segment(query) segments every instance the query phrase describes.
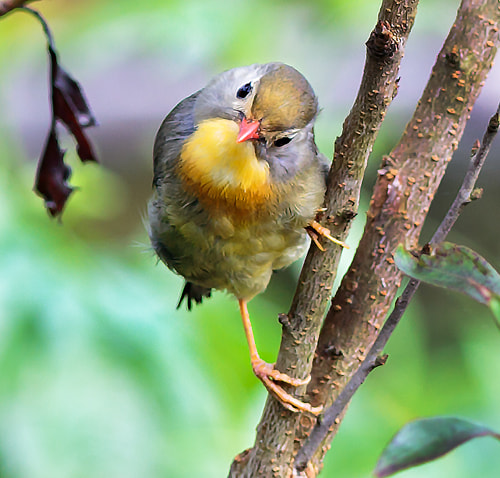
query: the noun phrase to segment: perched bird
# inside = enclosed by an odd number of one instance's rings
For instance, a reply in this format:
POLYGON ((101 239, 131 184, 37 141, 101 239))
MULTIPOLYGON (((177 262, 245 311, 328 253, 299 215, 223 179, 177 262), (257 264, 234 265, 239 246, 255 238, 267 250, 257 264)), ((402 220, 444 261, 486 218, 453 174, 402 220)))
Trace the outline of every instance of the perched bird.
POLYGON ((292 396, 280 386, 280 382, 295 386, 304 385, 308 381, 290 378, 259 358, 246 303, 266 288, 273 271, 289 265, 303 255, 308 244, 306 228, 313 228, 312 235, 317 242, 318 235, 325 235, 336 242, 315 220, 315 216, 323 201, 328 163, 318 151, 314 139, 313 125, 318 112, 318 101, 309 83, 296 69, 281 63, 268 63, 235 68, 218 75, 203 88, 180 102, 166 117, 157 134, 154 147, 154 192, 148 208, 150 241, 159 258, 171 269, 185 278, 186 282, 178 306, 186 299, 188 309, 210 295, 211 289, 226 290, 237 298, 249 347, 253 371, 266 387, 288 410, 318 413, 316 409, 292 396))

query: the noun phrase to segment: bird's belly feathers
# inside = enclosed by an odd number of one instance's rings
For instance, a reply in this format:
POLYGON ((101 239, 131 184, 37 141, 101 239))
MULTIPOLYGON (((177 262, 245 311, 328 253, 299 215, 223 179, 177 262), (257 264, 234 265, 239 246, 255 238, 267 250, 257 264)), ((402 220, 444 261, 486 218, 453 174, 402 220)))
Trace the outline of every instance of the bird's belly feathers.
POLYGON ((180 218, 176 227, 165 227, 163 231, 152 229, 152 242, 157 252, 164 262, 190 282, 210 288, 227 291, 242 299, 249 299, 261 292, 266 288, 273 270, 287 266, 304 254, 308 243, 307 233, 303 227, 282 226, 274 220, 262 221, 254 224, 233 222, 230 216, 220 216, 200 225, 195 218, 188 220, 180 218))
POLYGON ((149 207, 151 241, 160 258, 188 281, 209 288, 227 290, 240 299, 249 299, 265 289, 269 281, 272 271, 289 265, 304 253, 308 243, 307 233, 304 228, 313 218, 322 201, 324 190, 324 179, 315 158, 290 181, 278 184, 272 183, 267 162, 257 159, 254 148, 248 143, 236 143, 238 129, 235 122, 219 119, 202 122, 184 144, 174 174, 165 176, 164 181, 157 189, 149 207))

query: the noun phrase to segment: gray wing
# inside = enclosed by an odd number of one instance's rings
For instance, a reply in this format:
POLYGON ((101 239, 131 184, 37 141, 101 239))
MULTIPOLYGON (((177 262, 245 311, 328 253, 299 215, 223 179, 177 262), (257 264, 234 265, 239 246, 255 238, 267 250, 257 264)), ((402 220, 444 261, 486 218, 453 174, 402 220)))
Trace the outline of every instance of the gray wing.
MULTIPOLYGON (((153 195, 148 205, 149 227, 149 234, 152 245, 161 260, 170 268, 181 274, 178 269, 185 261, 185 237, 178 232, 177 225, 186 222, 192 213, 193 205, 197 205, 197 200, 185 191, 177 174, 176 169, 181 151, 186 139, 195 131, 193 111, 199 91, 180 102, 167 116, 160 127, 155 140, 154 149, 154 162, 153 195)), ((188 299, 192 298, 197 302, 196 297, 191 294, 187 294, 188 299)))
MULTIPOLYGON (((199 91, 180 102, 167 116, 160 127, 155 140, 153 155, 154 159, 154 170, 153 187, 158 190, 159 197, 150 201, 149 212, 151 225, 149 233, 153 247, 161 260, 171 268, 175 269, 179 254, 179 238, 174 227, 170 225, 166 215, 165 192, 160 190, 168 190, 175 203, 175 198, 179 198, 183 195, 178 191, 179 185, 173 170, 178 160, 184 141, 195 131, 194 120, 194 107, 199 91)), ((192 309, 192 303, 200 304, 203 298, 211 297, 211 289, 186 281, 177 308, 181 307, 182 301, 186 299, 188 311, 192 309)))
POLYGON ((176 162, 185 139, 191 135, 195 130, 194 121, 194 105, 199 92, 198 91, 180 102, 166 117, 160 127, 155 140, 153 153, 154 161, 154 171, 153 186, 156 187, 160 185, 165 177, 169 174, 176 162))

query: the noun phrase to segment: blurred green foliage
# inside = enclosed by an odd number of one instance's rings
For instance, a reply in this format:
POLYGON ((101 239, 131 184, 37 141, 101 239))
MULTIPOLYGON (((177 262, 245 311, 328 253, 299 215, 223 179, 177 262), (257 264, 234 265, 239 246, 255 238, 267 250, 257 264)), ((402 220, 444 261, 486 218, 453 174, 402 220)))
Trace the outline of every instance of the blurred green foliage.
MULTIPOLYGON (((352 101, 362 68, 363 44, 373 24, 378 6, 370 1, 265 2, 167 1, 49 1, 32 4, 43 11, 53 28, 62 63, 82 84, 102 126, 92 133, 102 165, 82 165, 70 152, 66 153, 73 170, 72 184, 80 188, 71 196, 61 223, 50 220, 32 189, 36 158, 43 145, 48 118, 44 42, 40 29, 31 17, 19 12, 0 19, 0 173, 0 478, 225 477, 232 457, 251 445, 266 393, 252 375, 235 301, 221 292, 189 314, 175 308, 182 281, 153 258, 142 222, 151 180, 151 143, 162 116, 176 103, 221 69, 256 61, 280 60, 294 64, 310 78, 324 105, 317 130, 320 146, 327 154, 352 101), (337 92, 341 78, 347 78, 351 89, 337 92), (329 57, 333 66, 323 69, 329 57)), ((460 415, 500 428, 499 338, 486 309, 454 293, 424 287, 388 346, 389 362, 374 372, 354 399, 326 462, 323 476, 368 477, 382 448, 404 423, 417 417, 438 414, 460 415)), ((249 304, 262 357, 272 361, 280 344, 277 314, 288 309, 298 266, 278 275, 267 292, 249 304)), ((438 462, 400 474, 404 477, 497 477, 500 464, 496 445, 480 439, 438 462)), ((423 3, 415 34, 445 36, 444 14, 452 20, 455 2, 423 3)), ((377 170, 377 158, 391 147, 401 127, 401 117, 388 122, 377 146, 371 171, 377 170)), ((482 229, 474 229, 474 240, 480 244, 482 229)), ((494 259, 483 246, 482 254, 498 267, 494 259)), ((361 233, 362 216, 352 240, 361 233)))

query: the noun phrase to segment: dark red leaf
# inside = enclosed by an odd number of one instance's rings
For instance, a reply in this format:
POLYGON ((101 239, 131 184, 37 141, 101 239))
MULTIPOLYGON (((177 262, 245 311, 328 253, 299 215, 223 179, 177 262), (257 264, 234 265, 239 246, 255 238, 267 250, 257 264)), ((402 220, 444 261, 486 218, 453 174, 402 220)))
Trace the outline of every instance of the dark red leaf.
POLYGON ((91 146, 83 130, 86 127, 95 125, 96 121, 90 109, 79 84, 63 69, 59 66, 56 53, 49 45, 49 53, 51 61, 52 101, 54 118, 62 122, 71 132, 77 142, 77 151, 80 158, 83 161, 91 160, 96 162, 96 158, 91 146))
POLYGON ((41 195, 45 201, 45 205, 51 215, 54 216, 60 215, 69 196, 73 190, 67 183, 71 173, 71 169, 64 163, 63 159, 65 151, 60 149, 55 128, 55 123, 53 123, 48 136, 44 151, 40 159, 37 172, 35 184, 35 191, 41 195))
POLYGON ((75 115, 71 108, 66 101, 66 99, 59 89, 54 88, 53 94, 54 114, 55 119, 60 120, 71 132, 77 143, 77 151, 80 158, 83 161, 91 160, 96 161, 94 153, 81 125, 79 124, 75 115))
POLYGON ((65 151, 61 149, 58 141, 56 128, 60 121, 73 135, 77 143, 77 153, 82 161, 97 161, 91 145, 84 132, 84 128, 96 125, 97 122, 91 111, 80 84, 67 73, 59 64, 52 34, 48 25, 43 16, 35 10, 27 8, 41 23, 47 39, 50 62, 50 79, 52 110, 52 118, 51 125, 43 153, 39 160, 34 190, 44 198, 46 207, 52 216, 60 215, 73 189, 67 182, 72 171, 64 162, 65 151))
POLYGON ((61 91, 71 109, 74 113, 79 124, 83 127, 97 126, 97 121, 90 110, 90 108, 84 96, 83 91, 79 83, 72 78, 62 67, 58 66, 58 67, 54 81, 54 86, 61 91))

